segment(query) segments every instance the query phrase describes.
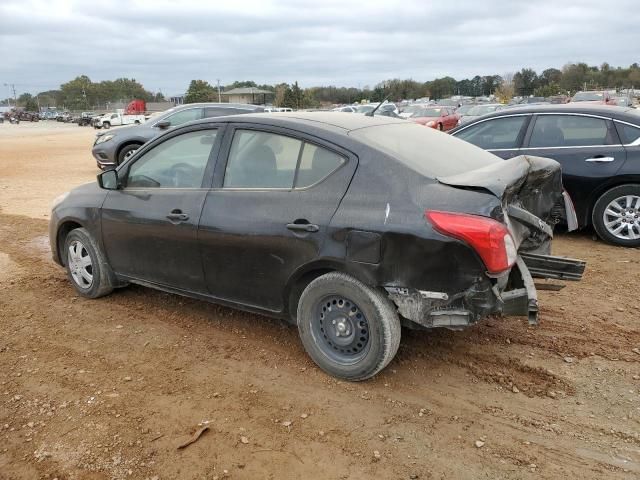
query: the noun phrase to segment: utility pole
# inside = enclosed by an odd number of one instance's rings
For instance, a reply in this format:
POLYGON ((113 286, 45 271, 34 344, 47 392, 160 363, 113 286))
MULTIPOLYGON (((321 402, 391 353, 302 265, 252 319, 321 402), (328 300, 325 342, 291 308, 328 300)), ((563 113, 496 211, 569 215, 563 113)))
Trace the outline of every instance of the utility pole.
POLYGON ((15 84, 10 84, 4 83, 4 86, 8 86, 11 87, 13 93, 14 101, 14 107, 17 107, 17 100, 15 84))
POLYGON ((220 83, 220 79, 216 79, 217 81, 218 100, 218 103, 221 103, 221 96, 220 83))

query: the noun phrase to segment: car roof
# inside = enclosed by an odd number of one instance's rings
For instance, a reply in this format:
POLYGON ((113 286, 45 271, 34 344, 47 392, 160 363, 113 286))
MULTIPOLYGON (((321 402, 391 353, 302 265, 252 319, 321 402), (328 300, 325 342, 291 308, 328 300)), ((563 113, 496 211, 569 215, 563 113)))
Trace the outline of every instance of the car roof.
POLYGON ((319 112, 281 112, 234 115, 203 119, 192 122, 189 124, 209 123, 213 120, 225 122, 243 122, 294 127, 313 127, 345 134, 351 131, 367 127, 398 123, 406 125, 406 120, 391 117, 381 116, 353 115, 345 115, 341 112, 323 111, 319 112))
POLYGON ((202 102, 198 103, 193 103, 178 105, 172 107, 173 111, 181 110, 185 108, 202 107, 212 107, 233 108, 237 108, 255 110, 260 110, 266 107, 256 105, 237 103, 228 103, 206 102, 202 102))
POLYGON ((607 105, 585 104, 579 103, 557 104, 524 104, 507 108, 479 117, 483 119, 487 118, 526 113, 572 113, 589 114, 631 121, 635 123, 640 123, 640 117, 635 109, 627 107, 623 107, 607 105))

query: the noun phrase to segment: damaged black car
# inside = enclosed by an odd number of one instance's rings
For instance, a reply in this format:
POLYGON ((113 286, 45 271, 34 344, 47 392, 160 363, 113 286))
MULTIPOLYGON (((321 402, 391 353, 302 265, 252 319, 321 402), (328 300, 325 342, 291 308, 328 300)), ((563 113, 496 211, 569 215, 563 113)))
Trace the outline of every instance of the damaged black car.
POLYGON ((132 283, 285 319, 296 325, 306 351, 319 366, 332 375, 353 381, 370 378, 391 362, 400 344, 401 325, 416 328, 464 328, 491 314, 524 315, 535 324, 538 308, 534 277, 580 280, 584 262, 549 256, 554 224, 571 222, 576 214, 563 190, 559 163, 545 158, 521 156, 505 161, 468 143, 409 122, 383 117, 355 116, 320 112, 248 115, 207 119, 183 125, 150 141, 116 169, 99 174, 97 183, 80 186, 55 201, 49 226, 53 260, 66 268, 70 281, 80 295, 94 299, 132 283))

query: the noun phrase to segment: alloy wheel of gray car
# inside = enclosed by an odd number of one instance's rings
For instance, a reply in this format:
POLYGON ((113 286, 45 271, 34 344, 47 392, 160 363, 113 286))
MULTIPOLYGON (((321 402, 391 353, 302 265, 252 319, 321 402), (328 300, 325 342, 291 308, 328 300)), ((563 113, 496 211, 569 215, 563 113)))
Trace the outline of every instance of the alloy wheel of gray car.
POLYGON ((624 246, 640 246, 640 185, 625 185, 613 188, 601 196, 596 203, 593 214, 593 224, 596 231, 602 239, 611 243, 624 246))
POLYGON ((625 240, 634 240, 640 238, 640 196, 632 195, 626 195, 615 199, 608 204, 604 212, 604 222, 607 229, 611 234, 618 238, 625 240))
POLYGON ((140 148, 140 144, 129 144, 121 149, 117 156, 117 164, 119 165, 125 162, 134 155, 139 148, 140 148))

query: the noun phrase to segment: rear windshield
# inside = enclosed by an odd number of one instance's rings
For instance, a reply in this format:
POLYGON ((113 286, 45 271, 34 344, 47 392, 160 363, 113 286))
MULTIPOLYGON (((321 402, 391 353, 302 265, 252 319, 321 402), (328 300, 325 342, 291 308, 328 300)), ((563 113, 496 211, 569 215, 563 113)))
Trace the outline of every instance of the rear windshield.
POLYGON ((496 156, 464 141, 438 131, 417 124, 406 122, 367 127, 350 131, 349 135, 360 141, 393 157, 413 170, 425 176, 433 178, 459 174, 484 167, 490 164, 503 161, 496 156))

